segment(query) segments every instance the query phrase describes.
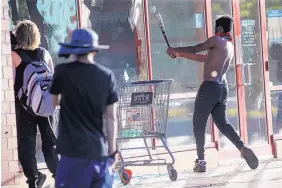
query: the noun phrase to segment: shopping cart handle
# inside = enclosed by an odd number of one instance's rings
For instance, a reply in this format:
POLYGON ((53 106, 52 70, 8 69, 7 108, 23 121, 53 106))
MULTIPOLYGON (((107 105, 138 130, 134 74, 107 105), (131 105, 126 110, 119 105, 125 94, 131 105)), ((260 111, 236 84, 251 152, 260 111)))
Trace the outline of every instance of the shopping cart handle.
POLYGON ((168 83, 172 83, 173 80, 171 79, 167 79, 163 80, 151 80, 145 81, 131 82, 132 85, 136 85, 151 84, 155 84, 168 83))

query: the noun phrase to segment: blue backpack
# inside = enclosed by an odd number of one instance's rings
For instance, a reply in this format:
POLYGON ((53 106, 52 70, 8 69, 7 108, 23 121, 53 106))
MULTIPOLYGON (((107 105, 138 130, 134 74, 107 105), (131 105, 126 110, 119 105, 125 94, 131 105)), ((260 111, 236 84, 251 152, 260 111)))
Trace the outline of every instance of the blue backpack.
POLYGON ((45 50, 38 47, 37 52, 37 57, 34 61, 28 54, 22 51, 21 50, 19 54, 22 59, 22 63, 27 63, 27 64, 24 70, 23 77, 23 86, 18 90, 17 96, 23 106, 30 114, 39 116, 46 117, 52 116, 55 110, 52 104, 51 99, 51 95, 49 92, 52 83, 53 75, 50 69, 44 59, 44 54, 45 50))

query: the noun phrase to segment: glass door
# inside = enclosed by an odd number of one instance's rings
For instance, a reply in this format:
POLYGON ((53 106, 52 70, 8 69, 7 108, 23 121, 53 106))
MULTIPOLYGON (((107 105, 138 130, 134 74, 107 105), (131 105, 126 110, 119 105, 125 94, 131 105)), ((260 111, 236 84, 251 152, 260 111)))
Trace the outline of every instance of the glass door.
POLYGON ((267 45, 268 49, 269 69, 269 73, 270 77, 269 79, 269 83, 271 94, 272 113, 273 131, 273 135, 282 135, 282 52, 282 4, 280 1, 272 0, 266 0, 265 3, 266 10, 267 32, 267 45))
POLYGON ((272 130, 270 130, 271 123, 269 106, 270 106, 268 83, 268 79, 269 79, 267 59, 265 34, 266 30, 265 15, 261 15, 265 12, 264 0, 256 0, 252 1, 246 0, 235 1, 234 6, 236 6, 234 14, 237 14, 235 21, 235 27, 239 27, 240 31, 236 37, 236 62, 238 66, 237 71, 237 83, 238 87, 241 87, 239 95, 243 103, 239 109, 243 124, 241 127, 241 136, 247 145, 253 147, 258 155, 266 156, 267 155, 272 155, 270 137, 272 130))
MULTIPOLYGON (((242 95, 240 94, 243 88, 238 87, 237 75, 238 69, 237 60, 235 57, 228 70, 227 75, 227 81, 229 90, 227 115, 230 123, 232 124, 238 134, 244 139, 242 134, 244 127, 244 121, 241 114, 239 110, 242 108, 242 95)), ((214 129, 214 136, 215 134, 214 140, 219 151, 219 162, 237 160, 241 159, 240 154, 235 146, 220 132, 218 130, 215 125, 213 125, 214 129)), ((210 5, 212 22, 211 24, 213 33, 214 36, 215 20, 221 16, 226 14, 234 17, 233 11, 233 7, 234 1, 230 0, 212 0, 210 5)), ((235 31, 236 27, 234 27, 232 33, 234 39, 236 35, 235 31)), ((232 41, 234 46, 236 45, 235 43, 236 39, 232 41)))
MULTIPOLYGON (((272 130, 270 118, 270 99, 268 87, 268 73, 266 61, 267 57, 264 48, 266 45, 264 38, 265 30, 265 20, 260 16, 263 14, 264 6, 262 6, 265 0, 211 0, 211 11, 214 29, 214 21, 220 16, 226 14, 233 15, 234 21, 234 28, 233 28, 235 55, 234 62, 231 66, 227 74, 229 90, 230 89, 228 105, 228 116, 231 123, 246 144, 254 149, 259 156, 272 155, 270 135, 272 130)), ((233 144, 222 134, 218 132, 218 144, 220 160, 236 160, 240 158, 240 154, 233 144)))
POLYGON ((240 59, 242 64, 242 74, 243 82, 245 89, 246 116, 247 130, 247 139, 249 145, 267 144, 267 133, 266 129, 267 125, 266 120, 266 109, 264 99, 265 94, 264 91, 263 63, 262 54, 261 31, 259 1, 253 1, 250 7, 249 1, 244 0, 240 0, 240 14, 241 36, 241 47, 242 51, 240 59))

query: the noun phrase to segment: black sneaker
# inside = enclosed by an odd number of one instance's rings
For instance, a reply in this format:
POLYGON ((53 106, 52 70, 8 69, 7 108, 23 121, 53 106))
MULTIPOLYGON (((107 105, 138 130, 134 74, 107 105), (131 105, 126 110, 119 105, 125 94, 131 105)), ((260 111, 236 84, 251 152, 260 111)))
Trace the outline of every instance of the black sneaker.
POLYGON ((198 158, 195 162, 195 164, 194 169, 193 167, 194 172, 206 172, 206 162, 202 160, 199 161, 198 158))
POLYGON ((35 181, 29 181, 28 183, 28 187, 31 188, 38 188, 37 184, 37 180, 35 181))
POLYGON ((251 169, 255 169, 259 166, 259 162, 258 159, 254 153, 251 149, 247 147, 243 147, 241 150, 241 156, 244 158, 248 165, 251 169))
POLYGON ((37 185, 32 183, 29 183, 28 186, 30 188, 37 188, 37 185))
POLYGON ((42 188, 44 183, 45 183, 47 176, 46 175, 41 173, 42 172, 38 172, 38 177, 37 186, 38 188, 42 188))
POLYGON ((25 182, 27 183, 29 188, 37 188, 37 181, 38 181, 36 177, 31 180, 30 179, 25 182))

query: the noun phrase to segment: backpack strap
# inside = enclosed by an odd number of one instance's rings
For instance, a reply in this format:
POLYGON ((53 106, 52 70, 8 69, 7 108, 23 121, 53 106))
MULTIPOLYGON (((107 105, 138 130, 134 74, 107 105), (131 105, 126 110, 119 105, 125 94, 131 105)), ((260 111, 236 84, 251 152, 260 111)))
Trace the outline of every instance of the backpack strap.
POLYGON ((28 63, 32 62, 33 61, 34 61, 29 55, 21 50, 19 52, 20 57, 21 57, 23 62, 28 63))
POLYGON ((44 61, 45 63, 44 55, 45 57, 45 52, 44 48, 39 48, 41 47, 37 48, 37 51, 36 60, 44 61))

